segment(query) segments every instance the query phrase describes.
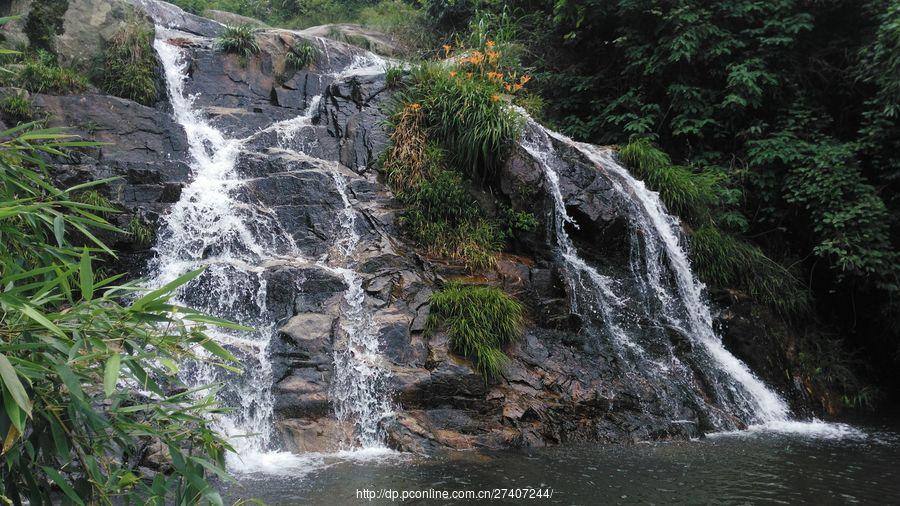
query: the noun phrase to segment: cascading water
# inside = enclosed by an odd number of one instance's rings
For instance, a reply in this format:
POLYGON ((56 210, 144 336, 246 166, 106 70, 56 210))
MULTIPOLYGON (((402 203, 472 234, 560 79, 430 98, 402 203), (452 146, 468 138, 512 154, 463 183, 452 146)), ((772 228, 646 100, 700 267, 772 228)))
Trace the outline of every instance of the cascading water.
MULTIPOLYGON (((267 352, 275 332, 275 316, 268 310, 265 264, 277 261, 319 266, 341 275, 349 287, 345 295, 346 311, 340 322, 348 345, 335 353, 335 383, 333 391, 338 419, 355 424, 356 434, 352 447, 381 447, 377 423, 391 412, 385 391, 385 374, 380 365, 377 337, 370 328, 360 276, 348 266, 360 238, 355 231, 355 213, 347 193, 347 181, 336 168, 330 172, 345 205, 340 218, 342 234, 335 246, 335 254, 316 260, 304 259, 292 237, 283 229, 274 211, 246 196, 246 180, 242 179, 234 166, 248 142, 272 130, 281 148, 303 151, 292 142, 317 114, 321 97, 311 98, 303 115, 274 125, 245 139, 230 139, 202 117, 193 105, 194 98, 185 91, 188 61, 184 50, 165 41, 173 32, 159 27, 154 45, 164 69, 168 94, 176 121, 184 128, 190 147, 192 179, 164 219, 155 248, 156 257, 150 266, 152 286, 159 286, 195 269, 206 268, 202 275, 179 292, 178 300, 209 313, 257 329, 252 332, 210 330, 210 336, 229 350, 241 361, 241 376, 201 363, 182 364, 182 377, 190 387, 221 382, 220 399, 233 410, 214 419, 214 426, 228 437, 237 452, 228 465, 239 470, 248 468, 273 470, 292 463, 283 452, 275 452, 272 431, 272 366, 267 352)), ((346 77, 384 63, 379 59, 354 58, 351 67, 332 77, 346 77)), ((313 159, 320 164, 335 165, 325 160, 313 159)))
POLYGON ((700 408, 708 414, 710 425, 717 430, 735 428, 734 418, 745 424, 784 423, 790 414, 786 403, 751 372, 746 365, 726 350, 713 329, 711 313, 703 298, 702 287, 691 271, 676 218, 666 213, 657 193, 650 191, 615 160, 611 151, 574 141, 547 129, 528 119, 522 145, 542 169, 554 204, 555 243, 564 266, 574 313, 591 316, 594 312, 600 327, 618 343, 625 375, 637 378, 655 377, 654 382, 661 395, 667 395, 666 389, 675 388, 692 397, 695 408, 700 408), (609 178, 628 215, 632 244, 631 281, 636 285, 648 288, 633 296, 642 297, 638 304, 629 303, 616 294, 617 280, 603 274, 580 257, 566 229, 567 223, 574 225, 574 220, 568 214, 560 187, 558 169, 568 163, 557 152, 554 141, 586 158, 609 178), (680 359, 667 339, 648 338, 633 320, 654 319, 688 337, 702 353, 704 381, 713 391, 715 399, 711 402, 706 395, 697 395, 696 375, 680 359), (645 311, 641 318, 627 318, 628 312, 645 311), (659 308, 651 314, 649 308, 659 308))
MULTIPOLYGON (((336 401, 336 414, 339 420, 355 422, 357 443, 364 448, 382 447, 383 443, 379 428, 380 421, 390 415, 391 407, 386 394, 387 371, 381 364, 382 359, 379 350, 379 343, 363 304, 365 297, 360 276, 352 268, 340 267, 335 269, 343 278, 349 288, 345 293, 345 301, 348 309, 341 326, 347 337, 345 345, 335 348, 334 360, 335 370, 332 386, 333 397, 336 401)), ((346 264, 361 240, 356 229, 356 212, 352 206, 348 195, 346 179, 335 166, 330 172, 344 204, 340 222, 342 234, 335 245, 339 260, 346 264)))

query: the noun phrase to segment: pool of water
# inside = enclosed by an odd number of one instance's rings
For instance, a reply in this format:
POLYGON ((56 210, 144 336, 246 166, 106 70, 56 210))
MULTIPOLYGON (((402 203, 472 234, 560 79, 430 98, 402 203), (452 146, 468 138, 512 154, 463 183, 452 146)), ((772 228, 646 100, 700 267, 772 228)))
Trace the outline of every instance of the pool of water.
POLYGON ((900 503, 900 432, 894 423, 859 426, 860 430, 819 431, 814 434, 761 430, 711 436, 698 441, 655 443, 615 446, 581 444, 529 450, 494 452, 453 452, 427 458, 387 452, 371 452, 277 458, 257 471, 238 476, 238 483, 223 488, 231 500, 256 498, 272 505, 318 504, 350 504, 404 502, 411 504, 465 504, 471 500, 446 498, 433 500, 416 498, 400 501, 401 493, 438 497, 445 492, 484 491, 499 497, 493 503, 572 504, 628 503, 685 504, 710 503, 740 504, 753 503, 879 504, 900 503))

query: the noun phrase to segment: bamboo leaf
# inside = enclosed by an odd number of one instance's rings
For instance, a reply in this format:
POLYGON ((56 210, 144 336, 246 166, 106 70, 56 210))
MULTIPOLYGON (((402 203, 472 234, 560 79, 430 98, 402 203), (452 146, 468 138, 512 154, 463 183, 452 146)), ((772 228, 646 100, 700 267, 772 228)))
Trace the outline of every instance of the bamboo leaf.
POLYGON ((107 398, 112 396, 115 391, 119 377, 121 364, 121 356, 118 354, 113 354, 107 361, 104 373, 104 391, 107 398))
POLYGON ((18 406, 29 415, 31 415, 31 404, 26 391, 19 379, 17 374, 14 368, 6 356, 0 353, 0 376, 7 391, 18 406))
POLYGON ((80 285, 83 299, 86 301, 90 301, 93 297, 93 287, 94 279, 91 264, 91 257, 85 248, 82 254, 80 262, 79 273, 80 285))
POLYGON ((42 468, 47 475, 62 491, 65 495, 75 503, 82 506, 85 504, 82 500, 71 486, 62 476, 57 470, 43 465, 42 468))

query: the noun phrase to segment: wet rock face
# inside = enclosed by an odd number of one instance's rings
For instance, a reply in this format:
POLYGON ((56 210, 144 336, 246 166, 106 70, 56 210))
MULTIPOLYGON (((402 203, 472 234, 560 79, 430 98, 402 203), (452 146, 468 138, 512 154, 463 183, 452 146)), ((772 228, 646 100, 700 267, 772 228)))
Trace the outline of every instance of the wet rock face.
MULTIPOLYGON (((453 273, 420 257, 404 243, 396 222, 401 209, 378 177, 374 162, 388 142, 383 123, 391 94, 381 73, 341 74, 362 53, 347 45, 279 29, 260 33, 261 55, 245 60, 213 50, 210 38, 221 32, 221 25, 153 0, 134 0, 161 23, 198 37, 178 41, 188 50, 190 75, 184 87, 214 124, 244 144, 235 169, 245 181, 236 200, 271 212, 307 260, 276 262, 263 266, 266 304, 279 329, 268 350, 272 365, 275 425, 283 447, 296 451, 326 451, 347 440, 349 427, 334 418, 334 353, 347 343, 341 323, 346 311, 347 282, 332 268, 315 261, 335 249, 344 201, 333 176, 336 170, 347 182, 346 196, 356 214, 355 231, 361 240, 353 259, 362 283, 364 308, 379 340, 397 415, 381 421, 387 443, 411 452, 448 448, 537 446, 575 440, 622 442, 651 439, 698 437, 706 423, 694 407, 679 399, 661 398, 652 386, 621 375, 614 354, 602 345, 604 337, 588 334, 573 315, 550 240, 549 221, 553 204, 547 196, 541 169, 515 150, 499 177, 503 196, 517 207, 532 210, 543 227, 521 239, 484 279, 516 295, 526 305, 531 323, 524 337, 506 350, 511 360, 501 379, 486 383, 467 360, 449 353, 447 335, 427 333, 428 300, 439 280, 453 273), (290 46, 302 41, 316 48, 316 60, 308 69, 288 70, 283 59, 290 46), (289 122, 311 108, 309 121, 292 127, 289 122)), ((152 223, 179 198, 181 188, 191 177, 187 140, 164 102, 152 109, 118 98, 92 94, 62 97, 35 95, 35 104, 57 125, 70 125, 87 138, 110 144, 81 151, 60 167, 59 179, 71 183, 117 175, 123 178, 107 186, 108 196, 125 209, 122 226, 135 214, 152 223)), ((559 178, 566 205, 580 227, 570 234, 587 255, 600 258, 613 269, 628 269, 626 219, 606 177, 575 157, 559 178)), ((138 274, 150 250, 123 237, 115 244, 133 257, 121 267, 138 274)), ((735 345, 755 357, 766 349, 749 347, 747 338, 735 338, 735 345)), ((740 328, 739 320, 731 319, 731 329, 740 328)), ((657 329, 662 338, 678 340, 657 329)))

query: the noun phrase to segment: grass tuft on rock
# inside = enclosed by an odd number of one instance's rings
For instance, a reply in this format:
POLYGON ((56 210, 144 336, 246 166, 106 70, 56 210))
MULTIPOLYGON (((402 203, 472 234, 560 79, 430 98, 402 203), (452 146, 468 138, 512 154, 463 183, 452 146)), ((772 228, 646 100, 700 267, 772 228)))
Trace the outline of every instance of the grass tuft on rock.
POLYGON ((301 41, 292 45, 289 49, 285 57, 285 61, 286 65, 294 70, 298 70, 306 68, 316 61, 316 50, 312 45, 305 41, 301 41))
POLYGON ((84 75, 72 69, 61 67, 56 63, 56 57, 52 54, 42 50, 37 51, 26 55, 22 67, 14 81, 22 88, 32 93, 55 94, 60 95, 84 92, 88 86, 88 80, 84 75))
POLYGON ((228 26, 216 40, 216 47, 220 50, 226 53, 235 54, 243 58, 248 58, 259 53, 260 49, 256 36, 257 29, 249 25, 241 25, 236 27, 228 26))
POLYGON ((661 198, 669 210, 683 217, 698 221, 707 220, 709 210, 719 201, 718 190, 719 181, 715 174, 708 172, 696 172, 685 166, 674 165, 667 154, 656 147, 648 139, 638 139, 622 147, 619 151, 619 155, 635 176, 643 180, 653 189, 659 192, 661 198))
POLYGON ((6 119, 12 120, 17 123, 30 122, 33 118, 32 101, 23 93, 12 92, 0 99, 0 110, 6 119))
POLYGON ((450 348, 452 352, 472 359, 477 369, 486 380, 500 376, 504 364, 509 360, 500 348, 520 338, 524 324, 524 310, 520 302, 496 287, 466 285, 451 281, 442 289, 432 294, 428 328, 432 331, 444 329, 450 337, 450 348))
POLYGON ((147 24, 132 20, 112 36, 108 42, 104 53, 100 86, 105 93, 135 101, 144 105, 151 105, 157 100, 158 92, 156 81, 156 60, 152 46, 154 35, 153 28, 147 24))

